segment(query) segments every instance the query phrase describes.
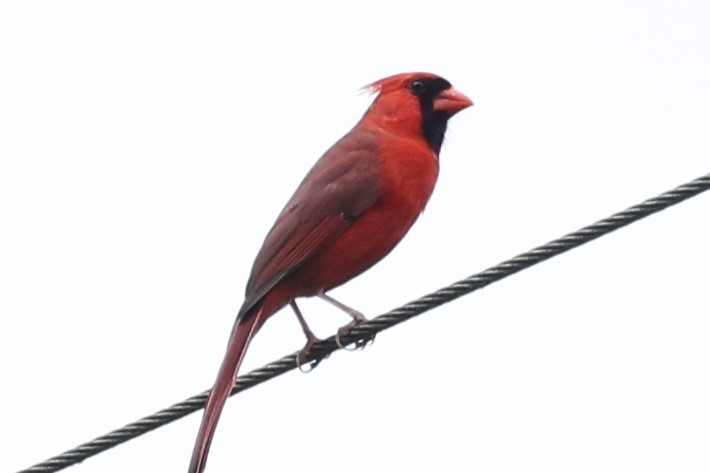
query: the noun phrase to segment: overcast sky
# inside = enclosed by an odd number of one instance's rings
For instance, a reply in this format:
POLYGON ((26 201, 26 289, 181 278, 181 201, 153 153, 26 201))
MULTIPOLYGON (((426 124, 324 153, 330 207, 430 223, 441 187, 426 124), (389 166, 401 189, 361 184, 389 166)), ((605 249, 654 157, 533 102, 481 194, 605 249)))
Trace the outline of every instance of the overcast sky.
MULTIPOLYGON (((279 210, 316 159, 358 120, 372 99, 358 88, 392 73, 421 70, 442 74, 477 104, 453 118, 441 156, 441 176, 429 206, 402 244, 379 265, 331 294, 372 317, 710 171, 710 3, 703 1, 374 2, 143 2, 1 2, 0 15, 0 389, 0 471, 17 471, 209 388, 215 377, 254 256, 279 210)), ((710 197, 707 193, 383 333, 364 352, 335 354, 309 375, 293 372, 230 399, 215 435, 207 472, 333 471, 624 472, 710 471, 710 308, 710 197)), ((201 414, 195 414, 72 467, 77 472, 185 472, 201 414)), ((243 368, 249 370, 300 348, 304 341, 295 318, 286 309, 272 318, 254 340, 243 368)), ((300 304, 315 331, 325 338, 348 318, 320 300, 300 304)))

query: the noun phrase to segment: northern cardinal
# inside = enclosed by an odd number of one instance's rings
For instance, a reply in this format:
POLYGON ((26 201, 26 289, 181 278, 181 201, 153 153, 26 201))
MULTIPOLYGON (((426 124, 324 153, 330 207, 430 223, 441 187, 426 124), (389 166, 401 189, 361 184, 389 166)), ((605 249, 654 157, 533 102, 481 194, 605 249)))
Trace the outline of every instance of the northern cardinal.
POLYGON ((447 80, 429 73, 405 73, 386 78, 367 86, 377 96, 360 121, 324 154, 306 176, 271 228, 254 262, 245 297, 229 339, 226 353, 208 400, 196 441, 189 469, 189 473, 202 473, 213 434, 250 340, 268 318, 288 303, 293 307, 308 339, 305 351, 317 340, 306 324, 295 302, 296 297, 319 296, 346 311, 355 319, 341 331, 341 335, 354 325, 365 320, 361 314, 326 295, 327 291, 346 282, 369 268, 389 253, 405 235, 423 210, 433 190, 439 171, 438 158, 449 118, 473 104, 471 100, 453 88, 447 80))

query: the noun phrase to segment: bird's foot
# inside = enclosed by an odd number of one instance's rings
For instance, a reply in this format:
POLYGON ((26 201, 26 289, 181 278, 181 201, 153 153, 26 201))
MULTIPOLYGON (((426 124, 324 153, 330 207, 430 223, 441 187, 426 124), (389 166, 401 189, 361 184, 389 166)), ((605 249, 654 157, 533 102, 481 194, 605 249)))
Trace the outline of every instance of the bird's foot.
POLYGON ((346 336, 356 327, 363 323, 369 321, 361 313, 354 311, 348 313, 353 317, 353 321, 340 328, 336 334, 335 340, 337 345, 341 348, 350 351, 354 351, 363 349, 368 345, 374 342, 375 338, 375 335, 371 335, 361 339, 359 339, 349 344, 343 345, 341 339, 346 336), (352 348, 346 348, 351 345, 355 346, 352 348))
POLYGON ((303 348, 296 354, 296 363, 298 368, 301 372, 306 373, 310 372, 316 368, 328 355, 323 356, 312 360, 307 363, 307 368, 304 368, 304 362, 308 357, 310 353, 311 347, 322 340, 314 336, 308 336, 307 341, 303 348))

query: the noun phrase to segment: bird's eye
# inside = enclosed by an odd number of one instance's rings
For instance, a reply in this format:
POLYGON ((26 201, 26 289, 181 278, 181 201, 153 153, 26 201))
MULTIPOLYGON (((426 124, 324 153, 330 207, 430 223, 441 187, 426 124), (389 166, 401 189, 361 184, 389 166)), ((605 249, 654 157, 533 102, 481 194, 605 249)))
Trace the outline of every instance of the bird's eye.
POLYGON ((410 90, 416 95, 420 95, 424 93, 426 89, 426 86, 424 82, 420 80, 414 80, 410 85, 410 90))

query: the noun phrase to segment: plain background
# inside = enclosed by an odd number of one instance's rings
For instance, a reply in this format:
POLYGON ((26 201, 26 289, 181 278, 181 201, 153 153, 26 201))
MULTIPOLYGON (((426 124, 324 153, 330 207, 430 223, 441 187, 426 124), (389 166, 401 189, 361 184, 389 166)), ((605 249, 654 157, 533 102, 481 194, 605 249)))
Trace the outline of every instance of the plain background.
MULTIPOLYGON (((1 471, 17 471, 206 389, 213 382, 256 250, 279 210, 317 157, 358 120, 372 98, 357 89, 392 73, 424 69, 445 76, 477 104, 453 119, 442 154, 439 185, 425 213, 402 244, 381 264, 332 294, 372 317, 710 171, 710 4, 704 1, 538 2, 176 2, 3 1, 0 7, 0 397, 1 471)), ((229 400, 211 451, 207 472, 329 471, 629 472, 710 471, 710 310, 708 306, 710 197, 708 193, 383 333, 364 353, 336 353, 309 376, 295 371, 229 400)), ((185 472, 200 417, 195 414, 73 467, 73 472, 185 472)), ((254 342, 243 368, 252 369, 301 347, 303 340, 295 318, 285 310, 270 321, 254 342)), ((317 334, 328 336, 348 319, 319 300, 301 304, 317 334)))

